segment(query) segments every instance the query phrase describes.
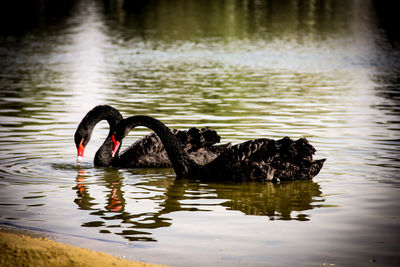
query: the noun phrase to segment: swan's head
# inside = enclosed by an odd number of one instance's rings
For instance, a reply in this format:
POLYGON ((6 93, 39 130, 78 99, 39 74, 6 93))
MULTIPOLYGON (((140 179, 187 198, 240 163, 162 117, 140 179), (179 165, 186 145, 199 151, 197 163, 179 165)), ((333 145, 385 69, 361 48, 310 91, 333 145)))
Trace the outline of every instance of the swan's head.
POLYGON ((84 131, 83 130, 78 128, 78 129, 75 134, 74 139, 77 151, 77 161, 78 163, 82 162, 84 155, 85 148, 90 139, 90 135, 89 135, 84 131))

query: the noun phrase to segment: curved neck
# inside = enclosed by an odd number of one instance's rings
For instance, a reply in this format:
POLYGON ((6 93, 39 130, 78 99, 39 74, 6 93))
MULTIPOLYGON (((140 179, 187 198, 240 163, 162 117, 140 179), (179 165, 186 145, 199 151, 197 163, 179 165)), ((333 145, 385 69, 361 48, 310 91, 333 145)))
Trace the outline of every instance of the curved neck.
POLYGON ((168 127, 158 120, 148 116, 134 116, 123 120, 117 125, 116 130, 116 138, 121 141, 132 129, 138 126, 144 126, 154 131, 159 137, 166 151, 176 173, 178 177, 182 177, 187 176, 190 171, 197 165, 188 155, 184 150, 182 145, 168 127))
POLYGON ((90 137, 93 129, 97 124, 98 123, 103 120, 107 120, 111 128, 115 129, 114 128, 118 122, 122 120, 123 118, 119 111, 112 107, 107 105, 99 105, 89 111, 83 119, 78 127, 78 129, 83 128, 87 130, 90 134, 90 137))
POLYGON ((121 121, 123 118, 119 111, 112 107, 107 105, 99 105, 94 108, 88 112, 79 125, 77 131, 81 133, 80 136, 87 136, 83 143, 84 146, 86 146, 90 139, 94 128, 100 121, 105 120, 109 123, 110 130, 108 135, 101 147, 98 150, 95 155, 94 162, 95 166, 110 166, 113 159, 111 155, 112 149, 112 142, 111 137, 117 123, 121 121))

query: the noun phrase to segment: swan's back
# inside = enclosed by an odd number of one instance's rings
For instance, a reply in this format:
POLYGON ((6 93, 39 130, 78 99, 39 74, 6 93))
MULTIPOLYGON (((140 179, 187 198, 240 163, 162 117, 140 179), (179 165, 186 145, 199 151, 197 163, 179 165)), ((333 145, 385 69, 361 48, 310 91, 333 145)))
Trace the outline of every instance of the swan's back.
POLYGON ((212 179, 227 179, 239 181, 249 181, 253 180, 264 181, 273 180, 277 181, 281 180, 312 179, 319 172, 322 167, 325 160, 314 161, 312 157, 315 151, 314 147, 308 143, 307 139, 303 138, 296 141, 286 137, 276 141, 269 139, 257 139, 234 145, 227 149, 209 164, 201 168, 198 172, 200 176, 206 177, 212 179))
POLYGON ((225 179, 238 181, 251 180, 271 180, 273 177, 273 170, 265 163, 271 161, 276 156, 275 141, 270 139, 256 139, 230 146, 232 147, 226 149, 213 161, 200 169, 199 172, 200 176, 206 177, 212 179, 226 180, 225 179))

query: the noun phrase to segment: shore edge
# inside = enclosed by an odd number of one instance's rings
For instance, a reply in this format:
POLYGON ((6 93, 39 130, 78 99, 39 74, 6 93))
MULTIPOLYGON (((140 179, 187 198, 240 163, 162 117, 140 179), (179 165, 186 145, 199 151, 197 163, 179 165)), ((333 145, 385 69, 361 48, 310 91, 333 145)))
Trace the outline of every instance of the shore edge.
POLYGON ((111 266, 120 267, 124 266, 137 267, 143 267, 164 266, 162 265, 155 265, 147 263, 129 261, 125 259, 116 257, 106 253, 94 251, 87 249, 64 244, 48 239, 43 234, 22 230, 0 227, 0 266, 76 266, 111 266))

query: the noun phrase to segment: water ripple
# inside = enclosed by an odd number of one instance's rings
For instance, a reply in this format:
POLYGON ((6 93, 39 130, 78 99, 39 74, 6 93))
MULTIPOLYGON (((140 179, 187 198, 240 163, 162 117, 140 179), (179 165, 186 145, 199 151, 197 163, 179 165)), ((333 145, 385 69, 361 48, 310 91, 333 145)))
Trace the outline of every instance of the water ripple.
MULTIPOLYGON (((373 7, 379 3, 346 1, 341 4, 304 2, 289 5, 272 2, 250 1, 244 5, 235 0, 199 6, 200 1, 185 1, 185 6, 168 5, 161 1, 157 5, 111 2, 104 6, 98 1, 74 1, 74 8, 40 12, 39 17, 54 13, 60 16, 40 19, 19 34, 0 35, 0 207, 0 222, 82 237, 86 240, 102 240, 102 249, 110 241, 114 252, 133 248, 142 259, 170 259, 170 265, 190 265, 186 258, 208 265, 231 263, 238 258, 245 265, 266 265, 259 262, 280 265, 282 258, 290 259, 282 253, 290 250, 294 265, 303 262, 318 265, 320 259, 342 257, 364 262, 372 255, 397 255, 395 243, 398 203, 400 143, 398 72, 399 52, 388 44, 373 7), (298 181, 291 183, 204 183, 200 181, 177 179, 172 169, 122 169, 93 167, 93 156, 109 131, 106 121, 96 126, 83 163, 75 164, 76 150, 73 138, 76 127, 87 111, 99 104, 109 104, 120 110, 124 117, 141 114, 154 116, 173 128, 183 129, 210 126, 220 133, 223 142, 237 143, 253 138, 307 137, 317 149, 316 158, 328 158, 322 172, 312 181, 298 181), (325 251, 337 251, 334 257, 325 251), (309 248, 317 256, 310 256, 309 248), (200 251, 208 256, 201 258, 200 251)), ((149 131, 136 128, 124 143, 131 143, 149 131)))

